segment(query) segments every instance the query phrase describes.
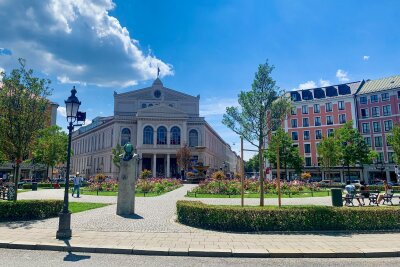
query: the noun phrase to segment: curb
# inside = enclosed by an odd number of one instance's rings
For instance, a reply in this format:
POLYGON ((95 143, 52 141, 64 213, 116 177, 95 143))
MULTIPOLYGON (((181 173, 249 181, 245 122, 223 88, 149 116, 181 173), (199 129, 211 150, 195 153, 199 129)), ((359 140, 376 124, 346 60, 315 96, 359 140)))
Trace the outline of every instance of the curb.
POLYGON ((289 249, 288 250, 246 249, 213 249, 183 248, 148 247, 104 247, 82 246, 72 246, 30 242, 14 242, 8 243, 4 242, 0 242, 0 248, 9 249, 37 250, 50 251, 74 252, 93 253, 116 254, 134 255, 163 256, 180 256, 203 257, 229 257, 252 258, 372 258, 395 257, 400 257, 400 250, 385 251, 378 249, 369 249, 354 251, 341 251, 339 252, 331 250, 323 251, 305 251, 289 249))

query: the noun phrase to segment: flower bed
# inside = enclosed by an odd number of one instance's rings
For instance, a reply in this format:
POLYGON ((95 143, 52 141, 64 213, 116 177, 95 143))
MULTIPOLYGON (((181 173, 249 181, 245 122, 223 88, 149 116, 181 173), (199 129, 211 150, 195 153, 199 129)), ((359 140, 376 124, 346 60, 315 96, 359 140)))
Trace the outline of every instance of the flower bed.
POLYGON ((177 201, 177 209, 178 221, 183 224, 195 227, 206 229, 224 231, 247 232, 274 231, 308 231, 331 230, 391 230, 400 228, 400 213, 398 207, 362 207, 352 208, 317 206, 285 206, 281 208, 268 206, 269 207, 257 207, 221 206, 207 205, 197 201, 177 201))
MULTIPOLYGON (((160 194, 174 190, 178 188, 182 185, 181 181, 177 179, 155 178, 151 178, 147 179, 138 179, 136 186, 136 193, 151 193, 160 194)), ((105 192, 118 192, 118 182, 114 179, 107 179, 104 181, 89 181, 88 191, 92 192, 96 191, 105 192)))
MULTIPOLYGON (((203 194, 218 194, 235 195, 239 195, 241 191, 241 183, 240 179, 223 180, 207 179, 201 183, 191 191, 192 193, 203 194)), ((281 192, 286 193, 290 192, 291 195, 301 194, 303 192, 319 191, 322 189, 318 186, 313 184, 308 184, 300 181, 282 182, 281 180, 281 192)), ((244 179, 244 190, 246 194, 255 194, 260 192, 260 182, 256 179, 244 179)), ((264 185, 264 192, 266 193, 277 194, 277 180, 265 180, 264 185)))

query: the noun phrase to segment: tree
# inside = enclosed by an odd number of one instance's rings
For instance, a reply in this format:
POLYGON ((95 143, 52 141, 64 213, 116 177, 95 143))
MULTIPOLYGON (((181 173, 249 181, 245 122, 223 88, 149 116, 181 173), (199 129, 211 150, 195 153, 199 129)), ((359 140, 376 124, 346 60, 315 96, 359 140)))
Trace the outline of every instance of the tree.
POLYGON ((340 144, 338 140, 335 136, 329 136, 327 137, 323 137, 323 139, 319 144, 317 148, 317 150, 319 157, 319 162, 322 168, 326 170, 328 175, 327 176, 328 179, 331 180, 330 173, 330 169, 335 166, 338 166, 340 162, 341 153, 340 144))
POLYGON ((38 138, 34 145, 33 152, 33 156, 36 163, 41 163, 46 165, 51 168, 51 172, 53 175, 54 166, 67 160, 68 135, 64 132, 63 132, 61 127, 55 125, 46 128, 38 132, 38 138))
POLYGON ((392 136, 391 134, 388 138, 389 143, 392 148, 394 152, 394 160, 397 165, 399 165, 400 163, 400 125, 395 125, 391 131, 392 136))
POLYGON ((296 173, 300 173, 303 165, 303 159, 300 154, 298 147, 295 147, 291 138, 288 133, 286 133, 280 126, 277 131, 272 135, 268 148, 265 154, 269 162, 276 165, 277 159, 277 151, 279 146, 280 167, 285 169, 286 176, 288 180, 288 168, 292 168, 295 169, 296 173))
POLYGON ((370 150, 364 139, 357 129, 353 128, 352 121, 349 121, 336 131, 337 136, 340 146, 340 159, 345 167, 346 165, 348 169, 348 179, 350 179, 350 166, 354 166, 356 164, 360 164, 362 165, 370 162, 370 150))
MULTIPOLYGON (((229 128, 239 135, 243 136, 244 139, 256 147, 258 151, 258 157, 260 169, 263 169, 263 158, 264 140, 271 134, 272 130, 277 128, 277 126, 281 125, 284 119, 290 110, 290 102, 288 98, 284 96, 284 92, 279 89, 271 76, 274 67, 269 65, 268 61, 264 64, 259 65, 251 90, 239 92, 238 101, 240 107, 227 107, 222 122, 229 128)), ((264 173, 260 170, 260 188, 264 188, 264 173)), ((264 206, 264 190, 261 190, 260 197, 260 206, 264 206)))
POLYGON ((25 68, 25 60, 19 59, 20 68, 12 70, 10 74, 3 73, 2 83, 2 87, 0 91, 0 147, 8 159, 15 161, 16 165, 14 181, 15 187, 15 202, 17 199, 17 190, 19 179, 20 164, 24 158, 26 158, 31 150, 38 133, 50 119, 47 109, 49 105, 48 97, 50 96, 51 90, 49 89, 50 81, 46 79, 41 79, 33 76, 33 70, 25 68))
POLYGON ((120 154, 121 156, 124 152, 123 148, 118 142, 115 148, 112 148, 112 160, 113 164, 118 168, 119 171, 120 165, 120 154))
POLYGON ((255 154, 254 156, 249 159, 249 160, 244 162, 244 164, 245 172, 259 172, 259 165, 258 154, 255 154))
POLYGON ((191 156, 191 152, 186 143, 184 146, 177 150, 177 154, 176 154, 178 166, 186 172, 188 169, 190 165, 191 156))

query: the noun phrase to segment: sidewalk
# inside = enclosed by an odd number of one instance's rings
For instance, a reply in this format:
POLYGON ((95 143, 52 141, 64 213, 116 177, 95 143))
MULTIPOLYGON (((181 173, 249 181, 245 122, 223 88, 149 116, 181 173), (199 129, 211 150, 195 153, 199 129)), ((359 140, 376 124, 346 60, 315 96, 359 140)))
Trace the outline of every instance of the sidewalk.
POLYGON ((345 258, 352 257, 400 257, 400 233, 354 234, 337 233, 305 234, 240 234, 213 232, 209 231, 185 233, 155 233, 115 232, 73 231, 73 237, 66 242, 55 239, 56 229, 42 229, 22 228, 14 229, 7 227, 0 227, 0 248, 66 251, 150 255, 233 257, 326 257, 334 258, 339 257, 345 258))

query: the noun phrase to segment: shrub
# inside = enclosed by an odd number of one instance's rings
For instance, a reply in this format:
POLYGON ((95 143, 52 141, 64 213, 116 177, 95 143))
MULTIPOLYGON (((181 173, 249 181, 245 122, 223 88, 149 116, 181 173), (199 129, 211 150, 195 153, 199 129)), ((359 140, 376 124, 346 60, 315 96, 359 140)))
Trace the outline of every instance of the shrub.
POLYGON ((49 218, 58 216, 58 215, 62 208, 63 204, 63 200, 21 200, 16 202, 12 202, 0 201, 0 221, 30 220, 49 218))
POLYGON ((212 175, 212 179, 220 181, 225 180, 226 178, 225 174, 221 171, 216 171, 218 172, 214 172, 212 175))
POLYGON ((140 177, 142 179, 146 179, 151 177, 152 176, 152 172, 149 170, 146 169, 142 171, 140 177))
POLYGON ((179 222, 190 226, 213 230, 244 232, 273 231, 301 231, 336 230, 384 230, 399 229, 400 225, 400 213, 398 207, 368 207, 352 208, 317 206, 286 206, 281 208, 275 207, 247 207, 243 208, 238 206, 219 206, 207 205, 197 201, 177 201, 177 213, 179 222))
POLYGON ((301 174, 301 179, 306 180, 307 180, 311 178, 311 174, 307 172, 305 172, 301 174))

